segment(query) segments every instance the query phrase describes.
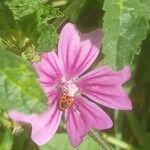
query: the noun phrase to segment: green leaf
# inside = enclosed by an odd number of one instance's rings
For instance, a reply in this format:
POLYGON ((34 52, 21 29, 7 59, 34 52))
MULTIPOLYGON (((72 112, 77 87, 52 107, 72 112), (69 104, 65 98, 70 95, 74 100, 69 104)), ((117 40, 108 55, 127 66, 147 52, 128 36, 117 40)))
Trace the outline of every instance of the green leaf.
POLYGON ((150 8, 149 10, 150 6, 150 1, 148 0, 142 0, 140 1, 141 5, 141 8, 139 10, 142 15, 146 18, 150 20, 150 8))
POLYGON ((14 28, 15 24, 15 23, 12 12, 11 13, 11 9, 10 11, 7 6, 2 3, 0 3, 0 36, 3 36, 9 33, 12 28, 14 28))
POLYGON ((18 20, 17 19, 17 24, 21 31, 24 36, 25 37, 29 39, 32 43, 36 47, 38 43, 38 40, 41 34, 41 32, 38 27, 39 25, 38 16, 37 12, 33 12, 35 13, 32 13, 23 17, 18 20))
POLYGON ((31 65, 24 61, 19 57, 10 52, 1 49, 0 52, 0 101, 0 107, 4 109, 16 109, 20 111, 31 112, 40 112, 44 110, 45 110, 46 105, 45 96, 36 78, 35 73, 31 65))
POLYGON ((0 150, 11 150, 13 143, 13 135, 12 135, 10 130, 5 128, 2 128, 1 126, 0 131, 0 150))
POLYGON ((31 132, 27 126, 24 126, 24 130, 23 132, 15 133, 14 135, 13 146, 11 150, 39 150, 37 145, 31 140, 31 135, 30 131, 31 132))
POLYGON ((47 23, 47 21, 52 19, 55 18, 63 17, 64 16, 63 13, 58 9, 60 8, 56 8, 50 5, 42 5, 39 7, 38 14, 39 16, 44 23, 47 23))
POLYGON ((62 150, 88 150, 90 147, 90 150, 96 150, 100 149, 100 146, 89 136, 87 136, 78 148, 74 148, 70 145, 68 137, 66 134, 56 134, 52 140, 47 144, 43 146, 40 147, 40 150, 51 150, 49 149, 55 150, 59 150, 57 149, 62 150))
POLYGON ((13 12, 15 19, 18 19, 24 16, 28 15, 32 13, 37 9, 38 9, 38 8, 41 3, 41 1, 39 0, 6 0, 6 3, 13 12))
POLYGON ((105 55, 105 60, 108 65, 115 69, 119 69, 123 67, 125 65, 131 64, 134 58, 135 54, 139 54, 141 49, 140 48, 141 42, 146 38, 149 27, 148 21, 146 17, 139 11, 141 8, 141 2, 138 0, 105 0, 104 7, 105 12, 103 28, 104 30, 103 51, 102 51, 105 55))
POLYGON ((49 50, 55 46, 56 45, 58 36, 56 28, 52 25, 45 24, 40 22, 39 24, 38 19, 37 13, 34 13, 23 17, 17 22, 21 29, 24 36, 28 38, 30 43, 31 43, 35 46, 34 47, 36 50, 37 51, 43 52, 49 50))
POLYGON ((57 8, 55 8, 51 5, 48 5, 44 4, 44 1, 38 0, 34 1, 36 0, 6 0, 6 3, 13 12, 13 13, 15 17, 15 19, 18 19, 30 14, 34 13, 36 11, 38 12, 40 17, 42 18, 40 19, 47 19, 47 20, 52 18, 59 17, 63 16, 62 12, 57 8))
POLYGON ((34 13, 23 17, 17 22, 21 29, 25 37, 27 37, 34 46, 37 51, 45 51, 49 50, 55 46, 56 45, 58 36, 56 28, 52 25, 49 25, 43 22, 39 22, 38 17, 39 17, 37 13, 36 12, 34 13))
POLYGON ((57 32, 55 27, 51 25, 52 26, 45 26, 42 30, 41 36, 40 37, 38 41, 38 45, 39 45, 37 49, 37 51, 48 51, 52 48, 57 44, 57 32))
POLYGON ((76 8, 76 11, 72 14, 70 18, 71 22, 74 22, 80 27, 81 31, 85 32, 89 32, 95 29, 96 28, 98 28, 102 21, 102 19, 104 12, 102 9, 103 4, 104 0, 95 0, 94 2, 90 0, 87 0, 83 2, 80 6, 81 7, 76 8), (88 11, 91 10, 93 11, 88 11))
MULTIPOLYGON (((1 4, 3 4, 2 10, 3 9, 1 14, 0 15, 0 28, 2 25, 2 31, 4 31, 4 27, 7 27, 9 31, 9 34, 6 34, 5 39, 9 45, 14 46, 16 50, 13 50, 16 54, 21 55, 21 53, 33 47, 35 51, 36 50, 42 51, 46 51, 52 48, 56 45, 57 39, 57 34, 56 29, 53 25, 48 25, 48 22, 52 20, 50 19, 58 18, 63 16, 62 12, 58 9, 47 3, 44 3, 44 1, 38 0, 37 1, 33 0, 7 0, 1 4), (14 19, 14 24, 13 28, 7 25, 13 19, 14 19), (4 19, 9 16, 13 18, 8 19, 4 19), (11 14, 8 14, 8 10, 9 12, 11 14)), ((1 8, 0 11, 1 13, 1 8)))
POLYGON ((23 150, 25 145, 27 144, 27 135, 23 132, 19 133, 18 133, 14 135, 14 138, 12 150, 23 150))

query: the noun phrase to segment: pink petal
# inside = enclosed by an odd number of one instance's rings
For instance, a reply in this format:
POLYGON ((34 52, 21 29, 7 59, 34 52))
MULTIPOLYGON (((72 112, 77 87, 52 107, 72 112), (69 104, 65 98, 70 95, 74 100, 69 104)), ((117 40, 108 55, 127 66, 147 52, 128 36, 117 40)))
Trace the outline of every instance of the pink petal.
POLYGON ((88 69, 95 60, 99 52, 101 39, 101 33, 98 29, 94 31, 87 34, 83 34, 79 31, 78 30, 76 26, 70 23, 69 23, 65 25, 60 34, 59 42, 58 47, 58 53, 59 57, 63 63, 64 65, 64 73, 66 77, 68 79, 78 76, 88 69))
POLYGON ((62 77, 62 70, 61 72, 62 65, 58 57, 55 52, 47 52, 49 53, 44 53, 42 56, 42 58, 40 62, 37 63, 33 63, 35 64, 32 66, 34 66, 36 70, 39 75, 39 79, 40 83, 44 90, 46 94, 48 94, 55 91, 56 89, 55 90, 55 85, 59 82, 61 77, 62 77))
POLYGON ((77 83, 80 89, 80 92, 96 102, 105 106, 116 109, 124 109, 131 110, 132 108, 132 104, 130 99, 123 89, 121 85, 129 79, 130 77, 131 76, 129 67, 125 67, 121 70, 117 72, 112 71, 111 69, 106 66, 104 66, 104 67, 96 69, 81 77, 77 83))
POLYGON ((80 96, 76 97, 75 98, 74 105, 71 109, 66 112, 65 117, 67 125, 67 130, 70 141, 73 147, 77 147, 83 140, 84 136, 88 133, 91 128, 101 129, 99 130, 107 129, 112 127, 112 122, 108 115, 99 107, 95 104, 80 96))
POLYGON ((42 145, 46 143, 53 137, 57 130, 61 120, 62 113, 63 112, 58 109, 57 108, 57 103, 55 100, 55 103, 51 104, 51 106, 44 114, 40 115, 35 114, 29 115, 25 114, 15 111, 10 111, 9 114, 10 118, 14 120, 15 121, 19 122, 23 122, 31 124, 32 128, 32 130, 31 137, 34 142, 39 145, 42 145))

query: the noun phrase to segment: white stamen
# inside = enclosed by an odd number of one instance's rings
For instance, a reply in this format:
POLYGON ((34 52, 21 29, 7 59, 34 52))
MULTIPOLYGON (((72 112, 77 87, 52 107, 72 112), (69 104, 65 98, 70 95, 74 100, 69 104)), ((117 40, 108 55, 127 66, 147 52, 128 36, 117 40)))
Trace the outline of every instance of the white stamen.
POLYGON ((69 96, 73 96, 71 97, 75 96, 76 92, 77 94, 78 88, 74 83, 74 79, 68 81, 64 78, 62 78, 61 83, 59 87, 60 87, 62 92, 64 93, 62 94, 65 94, 69 96))

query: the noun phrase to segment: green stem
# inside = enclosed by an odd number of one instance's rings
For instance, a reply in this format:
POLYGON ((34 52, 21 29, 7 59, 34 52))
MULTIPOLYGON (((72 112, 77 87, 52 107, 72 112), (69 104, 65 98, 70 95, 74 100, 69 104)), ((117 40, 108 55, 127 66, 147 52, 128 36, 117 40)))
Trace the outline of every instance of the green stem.
POLYGON ((89 133, 92 138, 100 145, 103 150, 112 150, 112 149, 108 143, 100 134, 101 133, 97 133, 95 130, 91 130, 89 133))
MULTIPOLYGON (((115 123, 114 128, 114 132, 116 139, 121 140, 122 138, 122 124, 123 118, 121 117, 123 117, 121 113, 122 112, 120 112, 117 110, 115 110, 114 114, 114 118, 115 122, 114 120, 115 123)), ((117 144, 116 146, 116 150, 120 150, 120 146, 119 148, 117 144)))
POLYGON ((80 7, 81 4, 87 0, 74 0, 63 13, 64 13, 64 16, 55 20, 53 23, 54 26, 58 29, 70 16, 78 7, 80 7))
POLYGON ((134 147, 125 142, 115 138, 109 135, 105 134, 103 134, 103 136, 106 140, 108 142, 113 145, 120 147, 121 149, 128 150, 136 150, 138 149, 134 147))
POLYGON ((53 6, 56 7, 62 6, 68 4, 68 1, 66 0, 62 0, 60 1, 56 1, 52 2, 53 6))

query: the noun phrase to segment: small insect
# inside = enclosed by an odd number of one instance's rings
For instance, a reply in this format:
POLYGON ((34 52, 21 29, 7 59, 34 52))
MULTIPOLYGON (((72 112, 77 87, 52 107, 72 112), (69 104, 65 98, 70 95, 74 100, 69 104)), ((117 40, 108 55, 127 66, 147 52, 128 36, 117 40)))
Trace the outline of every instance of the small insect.
POLYGON ((62 94, 59 100, 59 108, 64 111, 65 110, 70 107, 72 106, 74 100, 73 97, 63 94, 62 94))

